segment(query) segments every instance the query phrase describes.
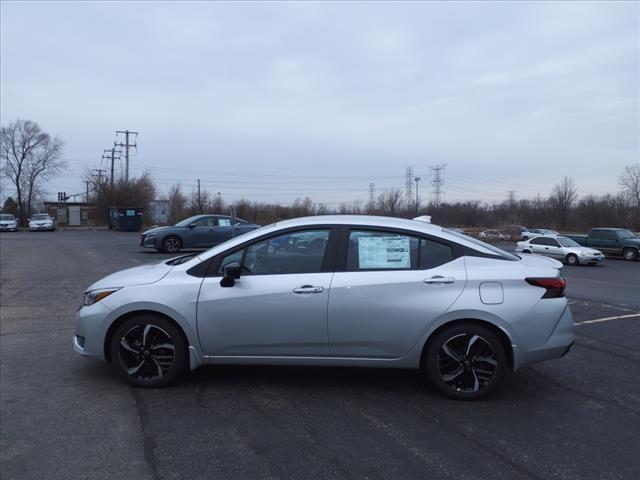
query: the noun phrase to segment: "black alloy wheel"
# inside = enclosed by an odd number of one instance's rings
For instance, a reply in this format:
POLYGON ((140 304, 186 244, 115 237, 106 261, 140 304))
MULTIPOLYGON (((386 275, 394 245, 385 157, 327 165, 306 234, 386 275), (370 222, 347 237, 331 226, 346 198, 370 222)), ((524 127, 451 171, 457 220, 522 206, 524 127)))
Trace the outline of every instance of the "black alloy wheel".
POLYGON ((178 329, 169 321, 160 317, 145 316, 128 319, 118 328, 111 341, 111 363, 121 376, 132 385, 144 387, 157 387, 166 385, 174 381, 185 369, 187 361, 187 345, 178 329))
POLYGON ((487 394, 498 385, 507 372, 506 353, 501 341, 492 331, 479 325, 471 324, 458 324, 443 331, 430 343, 427 351, 426 362, 427 372, 431 381, 440 391, 453 398, 464 400, 476 399, 487 394))

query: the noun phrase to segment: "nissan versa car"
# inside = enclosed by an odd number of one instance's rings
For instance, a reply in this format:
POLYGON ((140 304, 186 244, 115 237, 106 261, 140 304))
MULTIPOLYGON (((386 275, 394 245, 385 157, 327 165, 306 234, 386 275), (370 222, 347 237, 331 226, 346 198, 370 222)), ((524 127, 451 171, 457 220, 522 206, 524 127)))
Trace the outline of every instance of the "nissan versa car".
POLYGON ((603 253, 595 249, 584 247, 569 238, 563 236, 539 235, 529 240, 518 242, 515 251, 527 254, 533 253, 547 256, 565 262, 570 265, 574 265, 587 264, 594 265, 604 260, 603 253))
POLYGON ((175 254, 182 249, 201 248, 209 248, 250 231, 259 228, 259 226, 240 219, 224 215, 197 215, 183 220, 172 226, 155 227, 143 232, 140 237, 140 246, 175 254))
POLYGON ((160 387, 175 381, 184 371, 205 364, 261 364, 423 368, 435 388, 456 399, 473 399, 492 391, 509 373, 527 364, 563 356, 573 344, 573 320, 564 294, 565 282, 561 275, 561 263, 553 259, 531 255, 516 256, 469 237, 422 221, 380 217, 343 215, 309 217, 279 222, 230 240, 207 251, 117 272, 91 285, 85 293, 83 305, 77 312, 73 348, 80 354, 108 361, 127 382, 140 387, 160 387))

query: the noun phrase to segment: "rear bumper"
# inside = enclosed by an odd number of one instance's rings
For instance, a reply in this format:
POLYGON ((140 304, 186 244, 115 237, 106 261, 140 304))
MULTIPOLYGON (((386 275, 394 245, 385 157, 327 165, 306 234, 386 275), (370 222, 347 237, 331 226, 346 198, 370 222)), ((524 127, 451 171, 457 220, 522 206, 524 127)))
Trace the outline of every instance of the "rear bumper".
MULTIPOLYGON (((514 359, 514 370, 528 364, 562 357, 568 353, 574 342, 574 323, 568 303, 559 318, 554 322, 553 317, 537 318, 535 316, 528 318, 527 322, 538 331, 532 332, 525 335, 519 335, 523 340, 519 341, 517 347, 513 349, 517 354, 514 359), (545 328, 545 324, 551 326, 550 330, 545 328)), ((547 299, 550 300, 562 300, 560 299, 547 299)))

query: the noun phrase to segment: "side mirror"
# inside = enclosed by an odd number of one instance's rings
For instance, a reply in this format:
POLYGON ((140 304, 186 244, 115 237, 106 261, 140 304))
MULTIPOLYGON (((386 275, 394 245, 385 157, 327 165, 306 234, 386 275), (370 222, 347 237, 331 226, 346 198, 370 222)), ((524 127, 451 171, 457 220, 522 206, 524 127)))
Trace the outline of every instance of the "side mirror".
POLYGON ((197 225, 194 223, 191 224, 190 225, 189 223, 188 228, 192 229, 196 227, 197 225))
POLYGON ((239 262, 235 261, 227 264, 223 267, 223 277, 220 282, 221 287, 231 287, 235 285, 235 280, 240 278, 242 268, 239 262))

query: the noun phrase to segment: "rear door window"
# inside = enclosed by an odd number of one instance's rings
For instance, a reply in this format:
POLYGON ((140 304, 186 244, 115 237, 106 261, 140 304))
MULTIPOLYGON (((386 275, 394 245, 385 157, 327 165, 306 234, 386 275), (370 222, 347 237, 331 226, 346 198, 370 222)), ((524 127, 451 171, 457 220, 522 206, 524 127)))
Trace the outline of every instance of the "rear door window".
POLYGON ((346 270, 351 271, 392 270, 404 270, 427 269, 436 267, 452 260, 454 256, 451 247, 442 243, 419 237, 386 231, 352 230, 349 235, 349 241, 347 249, 347 255, 346 270))

